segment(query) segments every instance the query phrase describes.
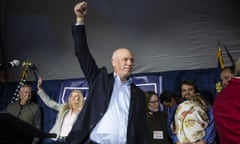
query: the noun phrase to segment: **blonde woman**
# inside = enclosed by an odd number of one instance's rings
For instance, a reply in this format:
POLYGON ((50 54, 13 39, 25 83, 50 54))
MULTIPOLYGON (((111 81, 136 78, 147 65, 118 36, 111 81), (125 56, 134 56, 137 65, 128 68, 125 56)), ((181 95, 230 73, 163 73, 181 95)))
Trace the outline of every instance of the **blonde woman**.
POLYGON ((80 90, 73 90, 70 94, 68 100, 68 102, 64 104, 57 103, 56 101, 50 99, 49 97, 42 88, 41 86, 42 84, 42 79, 40 76, 38 79, 37 89, 38 87, 38 94, 44 103, 49 107, 58 111, 59 111, 54 125, 50 131, 50 133, 54 133, 58 136, 57 137, 52 139, 56 142, 54 143, 60 143, 64 144, 66 140, 66 138, 71 130, 74 123, 77 118, 78 115, 82 109, 84 104, 84 100, 83 95, 80 90))

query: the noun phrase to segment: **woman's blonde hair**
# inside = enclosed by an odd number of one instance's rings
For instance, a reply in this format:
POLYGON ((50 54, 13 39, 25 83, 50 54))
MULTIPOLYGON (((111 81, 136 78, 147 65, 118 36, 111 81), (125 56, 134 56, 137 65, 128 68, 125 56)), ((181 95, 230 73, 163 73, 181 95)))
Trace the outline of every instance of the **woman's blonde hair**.
POLYGON ((71 109, 72 107, 72 103, 71 105, 70 100, 73 95, 73 93, 77 93, 77 97, 78 96, 80 100, 79 103, 79 108, 78 106, 79 113, 81 111, 84 105, 84 98, 82 92, 79 90, 72 90, 68 98, 68 101, 59 112, 58 116, 61 116, 65 110, 66 112, 67 109, 71 109))

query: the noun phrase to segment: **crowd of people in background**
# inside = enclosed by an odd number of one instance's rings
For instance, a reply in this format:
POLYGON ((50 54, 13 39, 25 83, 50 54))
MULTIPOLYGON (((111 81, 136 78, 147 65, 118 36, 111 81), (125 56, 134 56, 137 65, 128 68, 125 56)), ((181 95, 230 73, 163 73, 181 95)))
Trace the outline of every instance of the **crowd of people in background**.
MULTIPOLYGON (((120 48, 115 50, 112 55, 112 62, 113 72, 108 73, 105 67, 99 68, 96 63, 88 48, 85 27, 85 18, 88 8, 86 2, 80 2, 75 5, 74 10, 76 19, 76 23, 72 26, 72 30, 75 47, 75 53, 84 74, 89 85, 89 94, 85 100, 81 91, 77 90, 73 90, 70 94, 67 103, 59 103, 51 99, 48 95, 42 88, 42 78, 39 77, 37 85, 37 93, 42 101, 50 108, 59 111, 54 125, 49 132, 57 134, 52 143, 61 144, 149 144, 216 144, 220 142, 222 144, 236 144, 240 142, 240 105, 239 101, 240 87, 240 58, 237 62, 234 68, 230 67, 223 69, 220 76, 221 77, 223 90, 217 95, 213 105, 206 100, 206 95, 200 91, 194 81, 188 80, 182 81, 179 87, 179 92, 175 92, 166 90, 158 94, 153 91, 144 92, 132 83, 131 74, 134 67, 134 57, 131 51, 127 48, 120 48), (160 104, 164 107, 163 111, 160 110, 160 104), (175 95, 180 92, 180 96, 175 95)), ((41 112, 39 106, 31 101, 32 88, 28 85, 24 85, 20 88, 19 95, 19 101, 12 103, 7 106, 6 111, 34 126, 41 129, 41 112)), ((40 139, 35 137, 33 144, 39 143, 40 139)))

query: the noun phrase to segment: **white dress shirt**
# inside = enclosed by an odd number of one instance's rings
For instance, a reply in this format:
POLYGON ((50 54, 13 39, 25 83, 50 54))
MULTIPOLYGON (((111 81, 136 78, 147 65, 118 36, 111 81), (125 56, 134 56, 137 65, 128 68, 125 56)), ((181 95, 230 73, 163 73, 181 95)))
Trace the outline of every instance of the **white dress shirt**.
POLYGON ((114 76, 115 79, 114 86, 111 98, 108 108, 106 112, 102 118, 97 124, 95 128, 93 130, 90 135, 90 139, 98 143, 105 144, 125 144, 126 142, 127 135, 128 117, 129 110, 130 96, 130 85, 132 81, 133 80, 129 80, 126 82, 122 83, 120 80, 119 76, 115 75, 114 76))

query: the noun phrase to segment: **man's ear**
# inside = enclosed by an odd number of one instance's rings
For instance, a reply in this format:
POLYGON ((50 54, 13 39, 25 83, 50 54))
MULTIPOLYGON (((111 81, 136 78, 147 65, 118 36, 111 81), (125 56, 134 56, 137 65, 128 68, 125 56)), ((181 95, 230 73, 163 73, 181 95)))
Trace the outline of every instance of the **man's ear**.
POLYGON ((113 58, 111 62, 113 67, 114 67, 116 62, 115 63, 115 59, 114 61, 113 58))

